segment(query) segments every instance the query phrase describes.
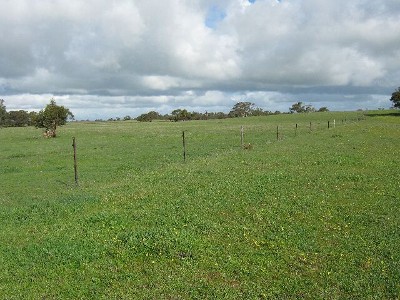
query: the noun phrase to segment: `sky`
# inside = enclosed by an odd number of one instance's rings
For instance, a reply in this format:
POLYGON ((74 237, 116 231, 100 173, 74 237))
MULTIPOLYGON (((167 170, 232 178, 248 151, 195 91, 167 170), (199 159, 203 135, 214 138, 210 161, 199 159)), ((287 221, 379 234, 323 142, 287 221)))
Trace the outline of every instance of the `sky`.
POLYGON ((287 112, 293 103, 300 101, 318 108, 325 106, 332 110, 345 110, 390 108, 390 95, 400 86, 400 0, 394 0, 213 0, 39 0, 0 0, 0 99, 4 99, 7 110, 41 110, 53 96, 57 104, 67 106, 78 119, 93 119, 130 116, 134 117, 153 110, 165 115, 177 108, 200 112, 229 112, 235 103, 248 100, 264 110, 287 112))

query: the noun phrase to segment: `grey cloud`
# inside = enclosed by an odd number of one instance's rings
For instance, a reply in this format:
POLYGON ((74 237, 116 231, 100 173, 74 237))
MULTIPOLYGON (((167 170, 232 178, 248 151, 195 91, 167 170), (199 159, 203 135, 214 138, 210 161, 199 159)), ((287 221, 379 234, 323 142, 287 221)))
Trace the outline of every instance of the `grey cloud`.
POLYGON ((342 0, 330 2, 316 0, 294 1, 258 0, 252 5, 247 0, 191 1, 175 0, 155 1, 122 0, 117 2, 103 0, 39 1, 18 0, 12 1, 0 0, 0 35, 3 41, 0 46, 0 94, 4 95, 7 107, 30 107, 20 99, 29 102, 33 109, 44 103, 37 98, 53 95, 79 110, 82 115, 106 113, 112 107, 130 109, 135 113, 152 108, 186 107, 207 110, 224 107, 226 112, 237 99, 247 99, 252 97, 272 110, 285 108, 288 102, 301 98, 324 99, 336 107, 355 108, 360 106, 358 99, 365 98, 365 106, 370 106, 375 99, 381 107, 381 99, 400 84, 400 51, 397 44, 400 39, 400 4, 396 0, 379 1, 356 0, 351 2, 342 0), (205 22, 210 5, 216 5, 226 15, 215 28, 208 28, 205 22), (375 95, 369 103, 366 95, 375 95))

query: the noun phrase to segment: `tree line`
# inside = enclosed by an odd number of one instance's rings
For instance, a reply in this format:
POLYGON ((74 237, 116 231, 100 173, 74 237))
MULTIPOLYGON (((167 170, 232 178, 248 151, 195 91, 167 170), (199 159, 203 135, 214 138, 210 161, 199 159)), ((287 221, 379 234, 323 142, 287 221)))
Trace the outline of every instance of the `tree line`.
MULTIPOLYGON (((220 119, 240 117, 263 116, 281 114, 280 110, 274 112, 257 107, 253 102, 237 102, 232 108, 229 113, 219 112, 207 112, 203 113, 197 112, 190 112, 185 109, 176 109, 169 114, 163 115, 155 111, 151 111, 147 113, 142 114, 135 119, 142 122, 150 122, 154 120, 184 121, 195 120, 220 119)), ((321 112, 329 111, 327 107, 322 107, 317 110, 310 105, 304 105, 303 102, 297 102, 289 109, 289 113, 307 113, 316 111, 321 112)), ((130 120, 130 116, 126 116, 123 120, 130 120)))
POLYGON ((182 121, 197 120, 220 119, 238 117, 261 116, 277 114, 281 114, 281 111, 270 112, 272 111, 265 111, 258 107, 256 107, 254 103, 250 102, 237 102, 232 108, 229 113, 219 112, 207 112, 203 113, 195 111, 191 112, 185 109, 177 109, 173 110, 170 114, 162 115, 156 111, 152 111, 139 115, 135 120, 143 122, 150 122, 154 120, 182 121))
POLYGON ((44 134, 47 137, 55 137, 57 127, 65 124, 69 118, 73 120, 74 116, 69 109, 62 106, 57 105, 55 100, 51 99, 49 104, 43 109, 38 112, 33 111, 29 112, 23 110, 13 111, 7 111, 3 99, 0 99, 0 127, 17 127, 34 126, 38 128, 44 128, 45 131, 44 134))
MULTIPOLYGON (((65 124, 68 118, 74 118, 73 114, 68 109, 63 106, 58 106, 53 98, 45 108, 38 112, 29 112, 22 110, 7 112, 6 108, 4 104, 4 100, 0 99, 0 126, 7 127, 12 127, 35 126, 39 128, 45 128, 49 135, 55 135, 56 127, 65 124)), ((281 114, 280 110, 273 112, 257 107, 253 102, 237 102, 232 108, 229 113, 219 112, 207 112, 203 113, 197 112, 190 112, 185 109, 175 109, 170 114, 162 115, 154 110, 140 115, 135 120, 142 122, 150 122, 154 120, 184 121, 195 120, 220 119, 240 117, 263 116, 281 114)), ((310 105, 305 105, 301 102, 296 102, 289 110, 290 113, 294 113, 315 112, 317 110, 310 105)), ((317 111, 328 111, 327 107, 322 107, 317 111)), ((132 120, 131 116, 126 116, 121 120, 132 120)), ((121 121, 119 117, 115 119, 110 119, 107 121, 121 121)))
POLYGON ((34 126, 34 121, 37 115, 37 113, 32 111, 33 112, 28 112, 23 110, 13 111, 11 111, 7 112, 4 100, 0 98, 0 126, 5 127, 15 127, 34 126))
MULTIPOLYGON (((210 112, 206 111, 205 113, 193 111, 191 112, 185 109, 174 109, 171 113, 162 115, 158 112, 154 111, 147 112, 142 114, 135 118, 128 115, 124 117, 109 118, 107 121, 122 121, 134 120, 142 122, 150 122, 154 120, 177 121, 201 120, 216 119, 221 119, 237 117, 258 116, 266 115, 281 114, 281 111, 270 112, 272 111, 264 111, 263 109, 256 107, 254 103, 248 102, 238 102, 232 109, 229 113, 221 112, 210 112)), ((100 119, 95 120, 98 121, 105 121, 100 119)))

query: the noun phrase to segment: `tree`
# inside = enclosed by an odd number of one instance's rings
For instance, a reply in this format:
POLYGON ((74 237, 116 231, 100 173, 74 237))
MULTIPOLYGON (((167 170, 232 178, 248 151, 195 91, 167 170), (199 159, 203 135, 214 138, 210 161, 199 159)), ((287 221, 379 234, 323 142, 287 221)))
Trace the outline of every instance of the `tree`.
POLYGON ((172 110, 171 116, 172 114, 172 120, 177 121, 181 121, 190 120, 191 118, 191 113, 190 113, 185 109, 177 109, 173 111, 172 110))
POLYGON ((289 109, 291 113, 301 113, 305 112, 305 105, 304 107, 303 102, 296 102, 298 103, 294 103, 289 109))
POLYGON ((305 108, 305 112, 309 113, 310 112, 315 112, 315 108, 311 105, 306 105, 305 108))
POLYGON ((320 112, 327 112, 330 110, 326 107, 322 107, 317 111, 320 112))
POLYGON ((2 99, 0 99, 0 126, 2 126, 6 125, 6 121, 8 116, 6 109, 6 106, 4 104, 4 100, 2 99))
POLYGON ((21 127, 28 126, 30 123, 30 116, 28 112, 23 110, 18 110, 20 111, 11 111, 7 114, 9 115, 8 124, 10 126, 17 127, 21 127))
POLYGON ((303 102, 296 102, 298 103, 294 103, 289 109, 290 113, 300 113, 311 112, 315 112, 315 108, 311 105, 303 105, 303 102))
POLYGON ((263 109, 261 108, 255 108, 251 113, 252 116, 259 116, 268 115, 269 112, 267 111, 263 111, 263 109))
POLYGON ((232 117, 244 117, 251 116, 256 109, 255 106, 255 104, 250 102, 239 102, 235 104, 229 113, 229 116, 232 117))
POLYGON ((400 87, 394 92, 393 92, 391 97, 390 100, 391 101, 393 102, 393 106, 396 108, 400 108, 400 87))
POLYGON ((28 113, 29 120, 28 125, 29 126, 33 126, 35 125, 35 121, 38 115, 38 113, 34 111, 32 111, 28 113))
POLYGON ((56 128, 59 126, 65 125, 69 118, 73 119, 74 117, 70 110, 62 106, 58 106, 53 98, 52 98, 47 106, 37 114, 35 121, 35 126, 39 128, 45 128, 45 137, 56 137, 56 128))
POLYGON ((143 114, 142 114, 136 118, 137 121, 144 122, 151 122, 153 120, 157 119, 161 119, 163 118, 158 112, 154 111, 150 111, 150 112, 143 114))

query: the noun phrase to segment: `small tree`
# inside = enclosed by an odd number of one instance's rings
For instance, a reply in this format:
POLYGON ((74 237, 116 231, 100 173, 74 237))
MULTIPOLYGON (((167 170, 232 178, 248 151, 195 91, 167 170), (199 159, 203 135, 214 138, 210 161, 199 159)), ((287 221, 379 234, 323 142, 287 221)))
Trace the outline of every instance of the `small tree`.
POLYGON ((45 133, 43 134, 47 137, 56 137, 56 128, 65 124, 69 118, 73 119, 74 117, 70 110, 62 106, 58 106, 53 98, 52 98, 47 106, 37 114, 35 121, 35 126, 39 128, 45 128, 45 133))
POLYGON ((400 108, 400 87, 394 92, 393 92, 391 97, 390 100, 391 101, 393 102, 393 106, 396 108, 400 108))

